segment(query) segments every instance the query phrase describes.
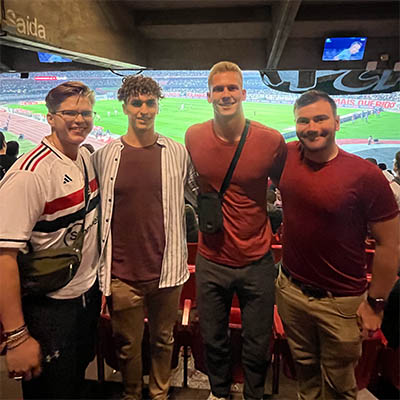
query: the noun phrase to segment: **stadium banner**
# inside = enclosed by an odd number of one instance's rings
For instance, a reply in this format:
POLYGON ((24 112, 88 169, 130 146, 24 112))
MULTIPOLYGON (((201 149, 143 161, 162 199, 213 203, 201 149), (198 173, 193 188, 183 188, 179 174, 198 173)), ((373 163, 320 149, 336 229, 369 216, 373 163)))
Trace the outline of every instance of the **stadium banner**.
POLYGON ((386 70, 365 71, 353 70, 340 70, 338 71, 260 71, 261 77, 263 82, 267 87, 284 92, 300 94, 312 89, 320 90, 332 95, 353 94, 351 95, 364 94, 391 93, 400 90, 400 71, 386 70))
POLYGON ((362 98, 364 97, 357 98, 353 98, 337 97, 334 99, 338 107, 349 108, 376 108, 381 109, 386 111, 393 110, 400 111, 400 102, 392 101, 387 101, 380 99, 362 98))
POLYGON ((80 63, 86 60, 96 61, 100 65, 104 63, 112 63, 116 67, 124 67, 137 68, 145 63, 145 51, 143 42, 138 33, 133 31, 133 17, 122 11, 123 7, 117 7, 111 2, 99 1, 63 0, 38 0, 32 1, 10 0, 2 0, 2 12, 0 16, 1 28, 6 34, 2 37, 3 41, 17 43, 21 45, 30 46, 44 52, 58 52, 80 63))
POLYGON ((22 101, 18 102, 18 104, 23 105, 32 105, 45 104, 45 101, 37 101, 31 100, 33 101, 22 101))

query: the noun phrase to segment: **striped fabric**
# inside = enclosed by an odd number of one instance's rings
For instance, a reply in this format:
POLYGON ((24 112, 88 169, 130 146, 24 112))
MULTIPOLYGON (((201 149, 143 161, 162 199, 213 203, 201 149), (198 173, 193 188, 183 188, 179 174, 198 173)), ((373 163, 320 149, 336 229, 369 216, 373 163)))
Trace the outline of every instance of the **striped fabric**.
POLYGON ((98 186, 89 153, 85 148, 81 150, 77 161, 73 161, 52 146, 45 138, 40 145, 18 159, 8 172, 0 183, 0 247, 18 249, 24 252, 28 251, 28 240, 34 251, 51 248, 60 248, 72 244, 76 234, 80 230, 85 213, 83 159, 88 170, 90 186, 90 194, 88 210, 85 221, 85 236, 81 266, 72 281, 65 287, 50 295, 54 298, 73 298, 79 296, 91 287, 96 278, 96 267, 98 259, 97 233, 98 213, 97 206, 100 200, 98 186))
MULTIPOLYGON (((165 234, 165 247, 160 279, 159 288, 171 287, 182 284, 188 279, 186 233, 184 210, 184 199, 185 195, 193 204, 195 202, 197 189, 195 172, 188 154, 184 146, 160 134, 156 142, 162 147, 161 159, 162 196, 165 234)), ((124 146, 121 139, 117 139, 94 153, 92 158, 100 186, 101 200, 101 233, 100 278, 100 288, 106 296, 110 295, 112 252, 111 223, 114 200, 114 186, 119 166, 121 151, 124 146)))

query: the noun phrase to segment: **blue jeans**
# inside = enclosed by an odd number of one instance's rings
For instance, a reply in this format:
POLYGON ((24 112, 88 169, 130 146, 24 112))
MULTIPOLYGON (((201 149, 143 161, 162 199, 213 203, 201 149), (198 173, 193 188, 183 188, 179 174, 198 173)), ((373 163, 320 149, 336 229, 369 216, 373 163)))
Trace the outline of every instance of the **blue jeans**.
POLYGON ((23 309, 25 321, 31 334, 40 344, 42 353, 42 372, 40 376, 29 381, 23 381, 22 386, 24 399, 59 399, 84 398, 84 385, 85 371, 89 363, 94 359, 95 351, 95 337, 101 303, 101 295, 96 284, 80 297, 74 299, 60 300, 52 299, 46 296, 29 296, 23 297, 23 309))
POLYGON ((276 271, 270 251, 261 259, 248 265, 237 268, 214 263, 198 254, 196 262, 196 283, 200 326, 205 346, 205 351, 208 374, 212 393, 218 397, 228 397, 231 383, 231 366, 229 329, 229 316, 234 292, 238 297, 241 311, 242 323, 242 362, 245 378, 243 394, 246 400, 258 400, 263 398, 264 386, 269 359, 269 343, 273 320, 273 312, 275 292, 274 283, 276 271))

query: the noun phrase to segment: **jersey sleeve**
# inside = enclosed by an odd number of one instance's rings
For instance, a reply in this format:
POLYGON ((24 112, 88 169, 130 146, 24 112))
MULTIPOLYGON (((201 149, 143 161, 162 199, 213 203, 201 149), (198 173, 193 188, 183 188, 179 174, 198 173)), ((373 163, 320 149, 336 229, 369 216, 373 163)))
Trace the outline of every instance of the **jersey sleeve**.
POLYGON ((23 248, 30 238, 34 226, 43 212, 45 204, 46 187, 37 175, 29 171, 15 170, 17 171, 10 171, 1 183, 0 190, 0 247, 5 248, 23 248))

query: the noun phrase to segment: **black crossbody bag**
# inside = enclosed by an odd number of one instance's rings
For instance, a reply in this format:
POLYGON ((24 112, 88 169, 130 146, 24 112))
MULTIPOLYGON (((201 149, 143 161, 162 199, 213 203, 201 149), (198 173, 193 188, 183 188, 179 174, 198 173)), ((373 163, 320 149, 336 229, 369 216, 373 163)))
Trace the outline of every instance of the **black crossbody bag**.
POLYGON ((83 161, 85 176, 85 191, 84 195, 85 203, 83 222, 81 228, 72 244, 69 246, 56 249, 52 248, 36 251, 32 251, 32 245, 28 242, 30 250, 26 255, 19 251, 17 259, 20 275, 21 288, 22 294, 44 295, 62 288, 68 284, 74 277, 81 263, 84 238, 84 228, 89 202, 90 189, 87 169, 84 161, 83 161))
POLYGON ((246 123, 242 135, 223 182, 219 192, 214 192, 200 193, 197 198, 199 222, 199 228, 201 232, 209 234, 219 232, 223 227, 223 220, 222 205, 223 197, 230 183, 233 173, 238 161, 244 145, 248 132, 250 121, 246 119, 246 123))

